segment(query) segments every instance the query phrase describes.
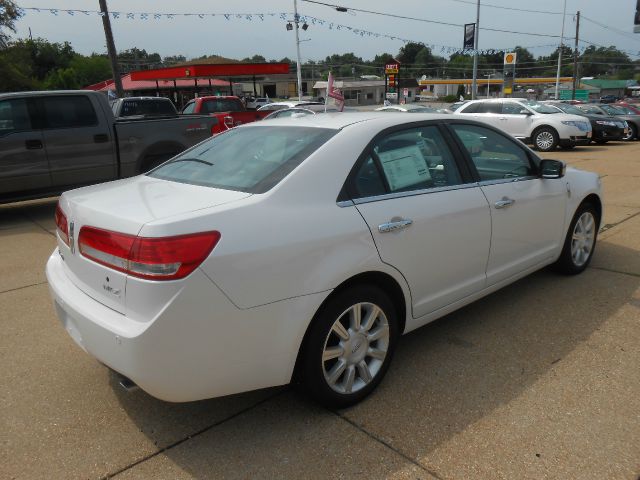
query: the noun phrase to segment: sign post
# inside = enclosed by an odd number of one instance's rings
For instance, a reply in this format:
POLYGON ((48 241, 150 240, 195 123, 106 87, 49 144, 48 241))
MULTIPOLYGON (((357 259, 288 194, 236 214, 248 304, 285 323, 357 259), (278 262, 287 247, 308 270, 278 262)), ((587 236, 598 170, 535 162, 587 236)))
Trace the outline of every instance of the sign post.
POLYGON ((400 102, 398 91, 399 70, 400 66, 399 62, 395 63, 385 64, 385 87, 386 85, 385 94, 385 98, 391 100, 396 100, 396 104, 400 102))
POLYGON ((516 52, 507 52, 504 56, 503 81, 503 96, 511 96, 513 92, 513 88, 515 76, 516 58, 516 52))

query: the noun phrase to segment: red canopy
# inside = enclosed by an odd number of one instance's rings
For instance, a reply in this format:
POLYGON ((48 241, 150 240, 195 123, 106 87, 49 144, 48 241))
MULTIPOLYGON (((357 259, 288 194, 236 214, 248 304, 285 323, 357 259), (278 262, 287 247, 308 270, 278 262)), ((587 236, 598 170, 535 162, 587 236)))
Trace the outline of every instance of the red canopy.
POLYGON ((131 73, 131 78, 136 81, 143 80, 165 80, 182 79, 205 78, 217 76, 243 76, 285 74, 289 73, 289 63, 234 63, 232 64, 199 64, 178 66, 156 69, 136 71, 131 73))
MULTIPOLYGON (((144 89, 153 90, 157 88, 163 89, 174 88, 174 84, 173 80, 158 80, 158 86, 154 80, 132 80, 132 74, 127 74, 122 77, 123 88, 125 91, 146 90, 144 89)), ((110 79, 86 87, 83 89, 99 91, 115 90, 114 81, 110 79)), ((178 79, 175 81, 178 88, 183 87, 190 88, 194 87, 194 79, 178 79)), ((216 79, 210 79, 211 86, 229 88, 229 82, 224 80, 216 79)), ((209 80, 200 79, 197 86, 209 86, 209 80)))

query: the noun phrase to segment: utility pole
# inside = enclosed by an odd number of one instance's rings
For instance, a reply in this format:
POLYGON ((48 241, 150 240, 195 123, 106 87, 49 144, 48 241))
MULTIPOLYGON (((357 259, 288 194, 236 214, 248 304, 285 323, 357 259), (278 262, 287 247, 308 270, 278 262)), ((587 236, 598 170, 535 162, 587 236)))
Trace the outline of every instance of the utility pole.
POLYGON ((573 65, 573 82, 572 95, 572 99, 575 100, 577 79, 578 75, 577 69, 578 65, 578 52, 579 36, 580 14, 579 10, 576 15, 576 26, 575 43, 573 65))
POLYGON ((301 101, 302 93, 301 67, 300 54, 299 28, 299 17, 297 9, 297 0, 294 0, 294 13, 295 33, 295 37, 297 53, 297 59, 296 57, 297 67, 297 84, 299 101, 301 101))
POLYGON ((477 87, 477 77, 478 55, 479 29, 480 5, 480 0, 477 0, 477 12, 475 29, 474 44, 474 57, 473 68, 472 91, 472 99, 476 99, 477 87))
POLYGON ((117 97, 120 98, 124 97, 124 93, 120 74, 117 61, 117 54, 114 42, 111 28, 110 19, 107 7, 106 0, 99 0, 100 9, 102 13, 102 18, 105 34, 108 54, 110 60, 113 78, 117 97))
POLYGON ((555 100, 559 100, 559 87, 561 71, 561 62, 563 50, 563 42, 565 22, 566 12, 566 0, 564 0, 563 16, 562 23, 561 35, 559 51, 558 59, 557 74, 556 78, 555 95, 555 100))

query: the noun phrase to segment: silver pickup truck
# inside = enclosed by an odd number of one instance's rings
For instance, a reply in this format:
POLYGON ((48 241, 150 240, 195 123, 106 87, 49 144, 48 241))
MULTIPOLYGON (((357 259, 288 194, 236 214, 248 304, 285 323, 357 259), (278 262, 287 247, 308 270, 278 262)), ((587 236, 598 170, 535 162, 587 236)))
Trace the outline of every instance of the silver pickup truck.
POLYGON ((146 171, 191 146, 209 137, 218 119, 207 115, 154 119, 116 120, 104 94, 90 91, 45 91, 0 94, 0 203, 50 196, 71 188, 132 176, 146 171))

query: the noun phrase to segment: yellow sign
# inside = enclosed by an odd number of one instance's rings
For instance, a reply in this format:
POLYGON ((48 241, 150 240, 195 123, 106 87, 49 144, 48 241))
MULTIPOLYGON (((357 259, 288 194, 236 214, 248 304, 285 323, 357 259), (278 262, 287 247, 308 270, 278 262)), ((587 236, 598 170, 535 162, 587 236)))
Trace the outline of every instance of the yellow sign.
POLYGON ((503 92, 505 95, 512 94, 512 88, 510 87, 506 87, 506 86, 503 88, 503 92))
POLYGON ((506 65, 510 65, 515 64, 516 60, 516 53, 514 52, 509 52, 504 54, 504 64, 506 65))
POLYGON ((388 74, 397 74, 398 72, 398 68, 387 68, 389 69, 385 69, 385 73, 388 74))

